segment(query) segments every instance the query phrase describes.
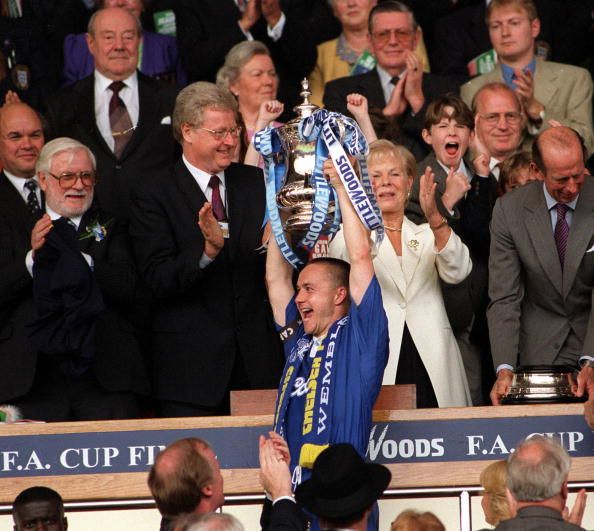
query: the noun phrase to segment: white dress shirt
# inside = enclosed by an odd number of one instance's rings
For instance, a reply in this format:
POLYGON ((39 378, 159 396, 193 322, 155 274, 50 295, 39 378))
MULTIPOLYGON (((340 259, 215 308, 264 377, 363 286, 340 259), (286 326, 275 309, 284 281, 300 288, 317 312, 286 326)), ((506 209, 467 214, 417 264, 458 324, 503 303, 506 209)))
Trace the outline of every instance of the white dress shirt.
MULTIPOLYGON (((25 187, 25 183, 29 181, 30 179, 15 176, 10 173, 4 168, 3 172, 9 181, 23 198, 26 204, 30 192, 28 188, 25 187)), ((31 177, 36 181, 38 185, 36 192, 37 197, 40 207, 42 203, 41 198, 41 193, 37 176, 31 177)))

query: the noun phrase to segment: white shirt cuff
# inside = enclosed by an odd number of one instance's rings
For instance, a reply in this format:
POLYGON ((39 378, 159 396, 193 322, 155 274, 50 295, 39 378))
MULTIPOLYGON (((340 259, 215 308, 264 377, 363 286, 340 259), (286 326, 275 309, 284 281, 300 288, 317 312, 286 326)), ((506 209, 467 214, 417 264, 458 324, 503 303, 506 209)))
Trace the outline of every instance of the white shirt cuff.
POLYGON ((213 259, 212 259, 206 255, 207 254, 203 252, 199 262, 199 268, 202 269, 206 268, 209 265, 213 262, 213 259))
POLYGON ((500 364, 496 369, 496 374, 498 374, 500 370, 505 369, 511 370, 513 373, 514 369, 511 365, 507 364, 500 364))
POLYGON ((29 273, 32 278, 33 276, 33 265, 34 261, 33 256, 33 252, 31 248, 26 255, 25 263, 27 270, 29 273))
POLYGON ((282 35, 286 21, 286 17, 283 11, 278 21, 274 27, 267 26, 267 33, 270 38, 276 43, 282 36, 282 35))
POLYGON ((94 271, 94 262, 93 257, 83 252, 81 252, 82 255, 92 271, 94 271))
POLYGON ((581 355, 578 361, 578 364, 581 369, 582 368, 588 364, 588 361, 590 365, 594 365, 594 357, 586 355, 581 355))
POLYGON ((238 25, 241 32, 243 33, 247 40, 251 41, 255 39, 253 37, 252 35, 249 31, 245 31, 239 23, 238 21, 238 25))
POLYGON ((292 501, 293 503, 297 503, 296 502, 293 496, 281 496, 273 500, 272 504, 273 506, 279 501, 285 499, 292 501))

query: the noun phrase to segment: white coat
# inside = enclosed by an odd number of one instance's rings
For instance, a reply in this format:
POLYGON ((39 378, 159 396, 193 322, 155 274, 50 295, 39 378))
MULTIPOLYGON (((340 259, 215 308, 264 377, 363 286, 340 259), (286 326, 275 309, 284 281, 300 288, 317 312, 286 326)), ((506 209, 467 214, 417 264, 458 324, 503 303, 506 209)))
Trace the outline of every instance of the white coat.
MULTIPOLYGON (((447 243, 440 252, 436 252, 433 232, 427 223, 418 226, 404 217, 402 229, 402 267, 390 241, 385 237, 373 259, 375 272, 381 287, 384 306, 389 321, 390 350, 388 362, 384 373, 383 384, 391 384, 395 382, 403 330, 406 323, 432 383, 439 407, 468 406, 472 404, 465 372, 460 352, 446 313, 438 277, 448 283, 459 283, 469 275, 472 265, 468 249, 453 231, 447 243)), ((330 245, 330 256, 349 261, 344 240, 340 230, 330 245)))

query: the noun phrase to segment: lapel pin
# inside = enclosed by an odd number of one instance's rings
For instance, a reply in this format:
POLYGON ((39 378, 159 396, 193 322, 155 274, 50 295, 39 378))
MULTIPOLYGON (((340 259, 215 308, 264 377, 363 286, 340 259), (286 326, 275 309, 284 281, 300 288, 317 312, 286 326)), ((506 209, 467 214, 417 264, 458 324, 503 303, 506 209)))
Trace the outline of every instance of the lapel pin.
POLYGON ((418 249, 419 245, 419 241, 415 239, 408 241, 408 245, 412 250, 416 251, 418 249))

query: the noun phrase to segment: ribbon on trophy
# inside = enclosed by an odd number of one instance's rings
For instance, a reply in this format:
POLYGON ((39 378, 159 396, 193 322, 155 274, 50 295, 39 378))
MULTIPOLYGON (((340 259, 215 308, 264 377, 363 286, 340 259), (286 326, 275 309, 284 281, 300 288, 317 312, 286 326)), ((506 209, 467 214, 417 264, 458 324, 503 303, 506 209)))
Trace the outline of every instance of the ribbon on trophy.
MULTIPOLYGON (((340 226, 340 212, 335 190, 325 179, 323 173, 323 164, 328 156, 332 159, 349 197, 361 221, 369 231, 376 230, 375 246, 379 246, 384 235, 381 213, 373 193, 367 170, 366 157, 368 153, 368 143, 355 121, 340 114, 319 108, 299 123, 299 137, 305 142, 316 142, 315 155, 315 165, 311 177, 311 183, 314 193, 311 223, 298 246, 308 251, 312 250, 324 230, 330 202, 334 200, 335 208, 334 219, 326 232, 332 238, 340 226), (360 181, 347 155, 357 158, 360 170, 360 181)), ((265 164, 267 209, 273 233, 280 250, 287 261, 296 269, 304 263, 290 247, 285 237, 276 200, 276 195, 281 186, 285 172, 285 161, 282 155, 282 144, 276 129, 269 127, 254 135, 254 147, 263 156, 265 164)))

